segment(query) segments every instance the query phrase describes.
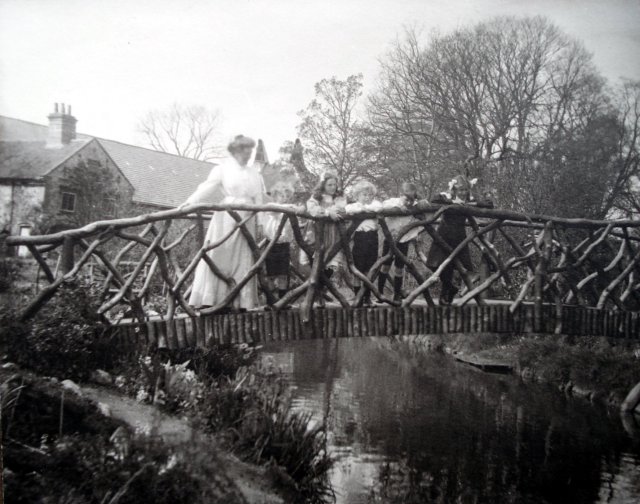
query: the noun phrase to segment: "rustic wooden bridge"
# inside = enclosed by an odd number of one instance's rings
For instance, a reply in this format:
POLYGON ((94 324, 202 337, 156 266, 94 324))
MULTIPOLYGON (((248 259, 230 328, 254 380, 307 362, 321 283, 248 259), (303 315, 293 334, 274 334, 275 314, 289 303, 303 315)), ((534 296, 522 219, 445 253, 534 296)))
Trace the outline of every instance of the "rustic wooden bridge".
POLYGON ((640 338, 640 221, 571 219, 480 208, 464 205, 441 206, 425 204, 414 210, 387 209, 381 212, 350 214, 338 223, 294 209, 272 205, 204 205, 88 224, 83 227, 47 235, 7 238, 8 245, 26 245, 48 281, 21 314, 23 320, 34 316, 64 284, 82 276, 89 260, 99 266, 102 305, 99 309, 124 343, 177 347, 225 342, 234 343, 300 339, 461 332, 548 333, 640 338), (292 284, 286 295, 279 300, 265 277, 263 263, 287 224, 292 228, 294 239, 291 266, 292 284), (372 218, 378 220, 381 238, 392 243, 389 252, 379 258, 367 276, 355 269, 350 242, 360 222, 372 218), (243 278, 226 277, 209 254, 236 233, 241 233, 252 252, 255 262, 243 278), (228 295, 217 305, 196 310, 187 303, 194 271, 202 260, 227 287, 228 295), (403 263, 408 291, 400 303, 377 290, 375 280, 384 262, 392 257, 403 263), (467 225, 467 238, 453 249, 439 233, 437 225, 445 212, 464 215, 467 225), (256 276, 266 309, 240 313, 228 312, 242 288, 256 276), (444 268, 453 265, 463 284, 453 306, 441 306, 434 300, 444 268), (213 212, 226 212, 237 222, 217 243, 205 243, 205 219, 213 212), (264 211, 281 215, 275 238, 269 242, 255 235, 255 222, 264 211), (341 239, 332 245, 317 240, 311 245, 305 241, 305 230, 312 226, 319 237, 326 225, 336 225, 341 239), (426 268, 422 251, 435 243, 450 254, 434 272, 426 268), (416 227, 422 228, 417 250, 405 255, 396 245, 398 239, 416 227), (356 278, 374 294, 378 305, 363 308, 363 290, 353 297, 349 288, 350 278, 356 278), (339 252, 345 255, 347 275, 325 276, 325 267, 339 252), (416 219, 393 235, 386 219, 413 213, 416 219), (161 292, 165 313, 150 311, 149 298, 161 292), (459 256, 468 247, 479 275, 465 267, 459 256), (297 258, 306 254, 310 267, 304 267, 297 258), (330 302, 326 308, 317 307, 321 299, 330 302))

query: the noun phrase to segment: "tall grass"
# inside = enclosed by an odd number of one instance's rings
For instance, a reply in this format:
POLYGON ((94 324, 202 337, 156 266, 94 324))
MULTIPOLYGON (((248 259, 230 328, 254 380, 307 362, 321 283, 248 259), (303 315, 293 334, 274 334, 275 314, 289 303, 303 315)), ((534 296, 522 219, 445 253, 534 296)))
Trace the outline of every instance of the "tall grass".
POLYGON ((254 365, 240 369, 234 378, 224 378, 209 389, 204 398, 204 405, 200 412, 200 419, 204 428, 210 432, 217 433, 232 450, 246 460, 257 464, 270 463, 282 468, 288 477, 284 479, 293 488, 300 502, 327 502, 333 495, 327 476, 333 462, 326 452, 326 431, 324 425, 315 425, 310 415, 291 411, 291 391, 280 374, 260 366, 254 365))
POLYGON ((172 413, 187 414, 192 418, 197 428, 214 435, 229 449, 245 460, 253 463, 270 465, 279 483, 295 496, 296 502, 327 502, 333 494, 327 478, 332 462, 326 451, 326 432, 323 425, 315 425, 310 415, 292 411, 290 388, 280 373, 272 367, 255 363, 255 349, 243 346, 204 350, 158 353, 140 359, 129 371, 127 388, 129 393, 146 402, 153 403, 172 413))

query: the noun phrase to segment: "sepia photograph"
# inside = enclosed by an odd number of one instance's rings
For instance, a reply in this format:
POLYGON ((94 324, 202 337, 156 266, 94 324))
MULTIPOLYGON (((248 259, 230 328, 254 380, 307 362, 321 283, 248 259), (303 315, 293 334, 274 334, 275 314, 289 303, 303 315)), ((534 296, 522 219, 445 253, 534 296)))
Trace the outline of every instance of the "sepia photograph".
POLYGON ((640 0, 0 0, 0 504, 632 504, 640 502, 640 0))

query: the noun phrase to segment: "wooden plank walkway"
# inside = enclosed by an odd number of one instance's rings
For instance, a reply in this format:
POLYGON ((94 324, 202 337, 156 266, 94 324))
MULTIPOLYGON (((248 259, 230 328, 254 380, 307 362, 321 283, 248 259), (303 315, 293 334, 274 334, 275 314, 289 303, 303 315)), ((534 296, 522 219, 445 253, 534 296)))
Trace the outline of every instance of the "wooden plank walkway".
MULTIPOLYGON (((112 326, 118 342, 125 346, 156 346, 162 348, 206 347, 213 344, 246 343, 253 344, 276 341, 288 341, 324 338, 463 333, 502 333, 521 334, 534 333, 534 305, 521 305, 512 314, 508 306, 500 304, 481 306, 471 304, 463 306, 415 306, 404 308, 379 306, 368 308, 346 309, 339 307, 313 310, 310 322, 304 325, 301 310, 256 311, 234 314, 177 317, 170 321, 155 320, 144 323, 128 323, 112 326)), ((543 310, 544 327, 542 333, 553 334, 588 335, 640 339, 640 312, 627 312, 570 306, 563 306, 559 314, 556 306, 544 305, 543 310)))

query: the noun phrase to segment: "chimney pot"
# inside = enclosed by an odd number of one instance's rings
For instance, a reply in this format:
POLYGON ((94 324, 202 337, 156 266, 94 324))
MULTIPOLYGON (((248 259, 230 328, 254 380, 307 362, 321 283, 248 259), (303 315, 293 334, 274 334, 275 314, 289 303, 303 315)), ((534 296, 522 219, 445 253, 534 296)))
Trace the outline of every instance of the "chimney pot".
POLYGON ((60 148, 68 144, 76 138, 76 124, 77 120, 71 115, 71 105, 67 109, 64 103, 54 103, 54 112, 48 116, 49 121, 48 136, 46 144, 46 148, 60 148))

